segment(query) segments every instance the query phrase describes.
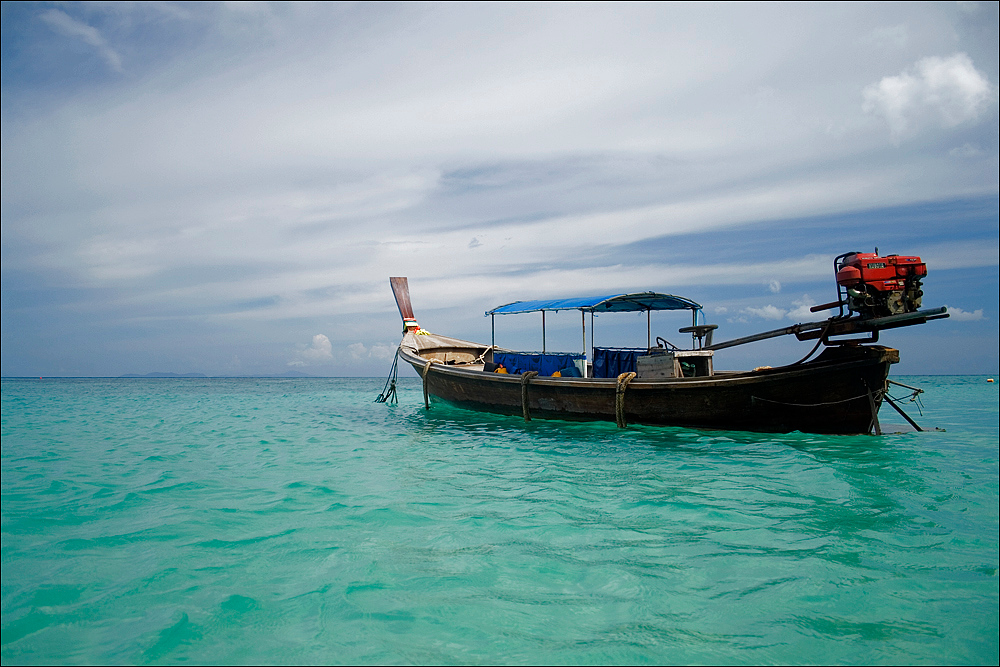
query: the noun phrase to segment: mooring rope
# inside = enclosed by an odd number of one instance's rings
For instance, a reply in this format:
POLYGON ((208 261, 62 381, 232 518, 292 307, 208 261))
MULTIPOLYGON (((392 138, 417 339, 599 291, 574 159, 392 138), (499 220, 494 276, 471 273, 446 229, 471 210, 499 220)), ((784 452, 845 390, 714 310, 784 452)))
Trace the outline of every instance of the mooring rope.
POLYGON ((398 369, 399 349, 398 347, 385 385, 381 394, 374 401, 378 403, 385 403, 390 401, 394 404, 398 402, 397 395, 397 381, 398 369))
POLYGON ((924 430, 910 417, 898 406, 893 398, 886 391, 883 395, 883 399, 887 401, 889 405, 907 421, 916 431, 921 432, 924 430))
POLYGON ((625 392, 629 383, 638 375, 634 372, 621 373, 617 378, 617 382, 615 402, 616 423, 619 428, 625 428, 627 425, 625 419, 625 392))
POLYGON ((867 393, 836 401, 815 403, 793 403, 763 398, 755 396, 751 396, 751 403, 763 402, 790 407, 808 408, 837 405, 854 401, 867 399, 868 401, 871 413, 871 421, 869 424, 869 430, 874 429, 877 436, 882 434, 880 425, 878 421, 876 400, 879 395, 884 396, 885 391, 878 391, 872 392, 866 382, 863 382, 867 393))
POLYGON ((751 401, 758 401, 793 407, 817 407, 835 405, 863 399, 867 397, 867 393, 849 398, 831 402, 811 403, 792 403, 763 398, 755 396, 751 396, 751 401))
POLYGON ((912 403, 915 403, 921 416, 923 416, 922 409, 923 407, 920 398, 920 394, 924 393, 924 390, 891 380, 887 378, 886 383, 887 383, 884 392, 884 396, 890 398, 895 401, 900 402, 907 400, 912 403), (909 396, 902 398, 890 397, 888 384, 899 386, 908 389, 912 392, 909 396))
POLYGON ((531 421, 530 411, 528 399, 528 384, 531 378, 538 376, 538 371, 526 371, 521 374, 521 395, 522 411, 525 422, 531 421))
POLYGON ((485 351, 469 364, 472 365, 478 364, 484 362, 486 354, 495 349, 493 345, 487 347, 485 351))
POLYGON ((425 404, 425 409, 429 409, 428 383, 427 376, 432 363, 429 359, 421 371, 422 382, 423 386, 423 396, 425 404))

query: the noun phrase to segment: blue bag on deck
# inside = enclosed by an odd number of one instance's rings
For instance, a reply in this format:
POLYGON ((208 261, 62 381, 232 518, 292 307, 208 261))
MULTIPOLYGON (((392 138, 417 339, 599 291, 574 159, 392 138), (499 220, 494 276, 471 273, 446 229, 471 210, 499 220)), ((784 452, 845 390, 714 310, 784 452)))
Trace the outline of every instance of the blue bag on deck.
POLYGON ((597 378, 617 378, 621 373, 636 372, 636 358, 648 354, 648 350, 644 348, 604 348, 594 347, 593 377, 597 378))
MULTIPOLYGON (((575 367, 575 360, 586 358, 582 354, 560 353, 548 353, 500 352, 494 351, 494 363, 503 364, 510 374, 520 374, 527 371, 537 371, 540 376, 551 376, 557 371, 562 371, 568 367, 575 367)), ((563 377, 568 374, 562 373, 563 377)))

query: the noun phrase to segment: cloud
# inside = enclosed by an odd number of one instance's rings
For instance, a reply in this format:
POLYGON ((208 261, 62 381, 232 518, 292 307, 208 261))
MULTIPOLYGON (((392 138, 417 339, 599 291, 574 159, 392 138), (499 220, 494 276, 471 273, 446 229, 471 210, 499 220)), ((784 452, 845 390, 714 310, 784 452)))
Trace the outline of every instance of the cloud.
POLYGON ((800 299, 793 301, 793 308, 789 309, 787 313, 787 317, 792 320, 797 322, 810 321, 817 321, 829 318, 834 313, 829 310, 813 312, 809 309, 814 306, 819 304, 807 294, 804 294, 800 299))
POLYGON ((789 319, 795 322, 816 321, 826 319, 832 315, 832 311, 822 311, 814 313, 809 309, 817 303, 807 294, 804 294, 801 298, 793 301, 791 308, 783 309, 770 304, 763 307, 748 307, 739 311, 744 314, 768 320, 776 320, 789 319))
POLYGON ((310 345, 297 351, 296 358, 289 362, 288 365, 298 367, 321 364, 325 364, 333 361, 332 346, 331 342, 327 336, 323 334, 315 334, 310 345))
POLYGON ((948 269, 997 266, 1000 261, 1000 241, 993 230, 992 238, 964 241, 944 241, 926 246, 919 254, 932 271, 948 269))
POLYGON ((787 311, 769 304, 761 308, 753 307, 748 307, 742 310, 741 312, 765 319, 772 320, 780 320, 785 318, 787 314, 787 311))
POLYGON ((397 346, 378 343, 373 344, 369 348, 360 342, 356 342, 347 346, 348 351, 353 360, 372 359, 383 360, 392 358, 396 354, 397 346))
POLYGON ((375 359, 388 359, 394 356, 398 348, 396 345, 378 344, 373 344, 370 350, 370 356, 375 359))
POLYGON ((974 311, 965 311, 957 307, 946 306, 951 320, 958 321, 976 321, 988 319, 984 315, 983 309, 978 309, 974 311))
MULTIPOLYGON (((26 37, 5 51, 2 166, 4 326, 40 340, 53 323, 144 332, 149 322, 175 322, 174 339, 201 350, 200 323, 273 344, 273 365, 330 363, 324 347, 295 343, 310 330, 336 331, 329 354, 361 370, 395 350, 370 344, 399 326, 385 277, 408 274, 418 310, 430 324, 517 298, 540 298, 626 289, 677 289, 703 302, 716 294, 739 320, 801 313, 792 296, 830 278, 830 260, 849 237, 871 245, 869 230, 848 221, 881 209, 996 197, 995 128, 972 121, 951 139, 914 136, 903 149, 885 145, 883 93, 877 82, 867 114, 857 98, 866 85, 952 43, 959 9, 942 5, 734 5, 723 15, 694 4, 575 5, 282 3, 242 6, 81 4, 22 5, 34 26, 3 26, 26 37), (34 315, 8 307, 13 275, 48 298, 21 298, 34 315), (95 49, 98 67, 71 67, 82 49, 95 49), (358 331, 358 320, 392 315, 370 331, 358 331), (107 77, 123 60, 130 75, 107 77), (60 83, 38 96, 38 80, 60 83)), ((909 67, 901 84, 909 96, 897 112, 911 127, 976 112, 980 121, 989 110, 954 79, 995 52, 971 38, 962 42, 969 66, 909 67)), ((891 233, 930 239, 915 251, 938 268, 996 265, 993 218, 986 224, 909 223, 891 233)), ((249 369, 264 348, 247 347, 238 352, 249 369)), ((17 347, 4 347, 5 364, 20 357, 17 347)))
POLYGON ((867 112, 885 117, 895 140, 911 133, 922 125, 935 122, 946 128, 977 119, 995 97, 995 87, 975 68, 967 53, 958 53, 946 58, 929 57, 919 60, 910 69, 895 76, 884 77, 878 83, 869 85, 863 92, 863 109, 867 112))
POLYGON ((967 142, 962 145, 951 149, 949 152, 949 156, 959 158, 974 158, 983 156, 985 152, 978 147, 978 146, 968 142, 967 142))
POLYGON ((51 9, 38 16, 56 32, 68 36, 78 38, 94 48, 112 70, 119 72, 123 71, 121 59, 119 55, 107 42, 97 29, 73 18, 58 9, 51 9))

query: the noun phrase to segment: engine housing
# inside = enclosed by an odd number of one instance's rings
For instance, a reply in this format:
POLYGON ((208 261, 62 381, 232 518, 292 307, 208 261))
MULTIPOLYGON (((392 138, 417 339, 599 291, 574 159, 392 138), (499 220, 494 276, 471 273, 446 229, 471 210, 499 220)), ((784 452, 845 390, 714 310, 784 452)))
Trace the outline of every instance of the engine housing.
POLYGON ((840 256, 835 264, 838 288, 846 291, 845 301, 850 310, 867 317, 879 317, 914 312, 920 307, 923 294, 921 287, 923 278, 927 272, 926 264, 917 256, 888 255, 883 258, 876 253, 859 253, 855 252, 840 256))

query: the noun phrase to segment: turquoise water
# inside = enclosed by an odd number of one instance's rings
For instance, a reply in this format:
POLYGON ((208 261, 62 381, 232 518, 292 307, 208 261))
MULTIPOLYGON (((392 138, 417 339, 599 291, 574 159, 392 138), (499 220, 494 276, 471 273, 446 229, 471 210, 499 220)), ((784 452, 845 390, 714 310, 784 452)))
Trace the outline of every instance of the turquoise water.
MULTIPOLYGON (((540 421, 483 415, 438 405, 424 412, 418 378, 402 380, 399 406, 374 404, 382 379, 2 380, 2 663, 714 663, 995 663, 998 659, 998 394, 982 377, 901 377, 926 389, 921 425, 948 431, 874 436, 775 435, 540 421)), ((882 422, 903 423, 885 406, 882 422)))

